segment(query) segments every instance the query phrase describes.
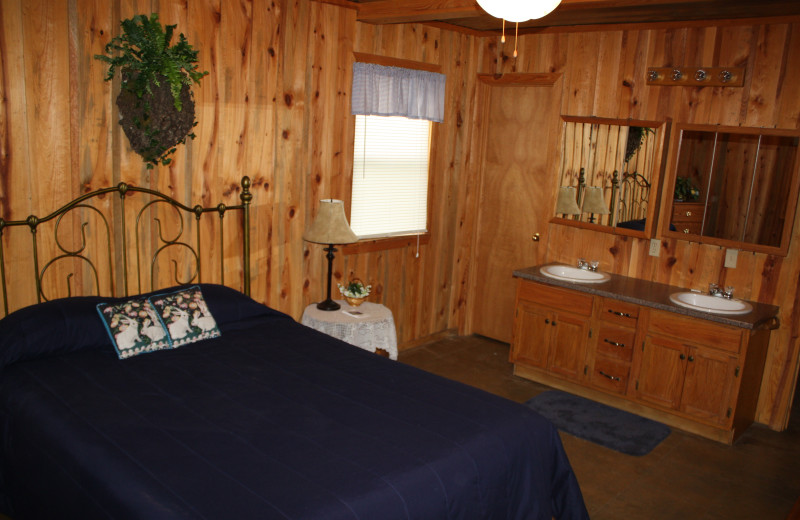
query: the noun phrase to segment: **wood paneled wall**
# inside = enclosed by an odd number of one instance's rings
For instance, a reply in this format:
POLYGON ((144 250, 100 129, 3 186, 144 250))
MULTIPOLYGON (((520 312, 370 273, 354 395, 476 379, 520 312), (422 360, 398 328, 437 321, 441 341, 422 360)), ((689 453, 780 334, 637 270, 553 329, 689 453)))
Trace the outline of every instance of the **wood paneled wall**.
MULTIPOLYGON (((348 113, 353 51, 439 64, 447 76, 446 121, 435 126, 432 155, 431 236, 429 244, 336 257, 335 281, 355 275, 375 285, 374 298, 393 309, 401 344, 453 328, 465 332, 470 291, 470 252, 475 240, 482 123, 476 75, 481 72, 563 72, 562 114, 793 128, 800 126, 800 26, 788 24, 538 34, 520 37, 517 61, 503 54, 498 41, 422 25, 377 26, 358 23, 353 9, 306 0, 71 0, 4 0, 0 5, 0 215, 9 220, 46 213, 83 192, 123 181, 160 190, 193 204, 238 203, 239 178, 247 174, 254 182, 252 289, 255 298, 299 318, 305 305, 322 297, 326 266, 321 246, 302 241, 302 232, 315 214, 318 198, 349 198, 352 161, 352 116, 348 113), (104 66, 93 58, 117 32, 121 18, 157 11, 163 23, 174 24, 200 52, 201 68, 210 72, 197 89, 197 138, 181 148, 170 166, 147 171, 120 130, 114 100, 119 84, 103 82, 104 66), (643 82, 646 66, 745 65, 744 89, 648 87, 643 82)), ((795 304, 800 266, 800 225, 796 225, 789 257, 741 254, 737 269, 723 269, 723 252, 717 248, 667 240, 659 258, 647 256, 647 242, 551 225, 544 235, 550 260, 572 261, 579 256, 597 258, 612 271, 696 288, 718 280, 735 285, 740 296, 781 305, 782 327, 773 336, 758 418, 776 428, 784 426, 796 372, 800 307, 795 304)), ((23 266, 29 259, 11 254, 10 265, 23 266)), ((552 205, 536 208, 546 220, 552 205)), ((559 132, 558 120, 542 132, 559 132)), ((17 239, 5 236, 7 247, 17 239)))
MULTIPOLYGON (((357 23, 352 9, 306 0, 191 0, 97 0, 54 1, 4 0, 0 5, 2 65, 0 119, 0 216, 10 221, 48 213, 81 193, 123 181, 163 191, 188 204, 238 204, 239 180, 245 174, 253 180, 252 291, 254 298, 299 318, 305 305, 323 298, 327 264, 321 246, 302 241, 302 232, 315 214, 319 198, 350 198, 353 120, 349 112, 353 51, 438 64, 448 77, 446 122, 435 125, 432 156, 431 239, 426 245, 336 257, 334 283, 356 275, 374 285, 374 297, 394 310, 401 344, 455 327, 466 300, 467 286, 451 273, 468 245, 459 243, 460 232, 471 225, 463 203, 468 197, 469 135, 473 114, 480 41, 471 36, 420 25, 376 26, 357 23), (119 21, 135 14, 157 11, 163 24, 175 24, 199 52, 200 68, 210 72, 195 89, 197 117, 196 138, 178 151, 171 165, 148 171, 131 149, 117 122, 115 100, 119 80, 104 83, 105 67, 94 57, 119 30, 119 21)), ((36 293, 15 276, 15 303, 34 303, 36 293)), ((27 249, 6 258, 11 271, 26 268, 31 263, 27 249)), ((28 232, 5 235, 6 247, 30 244, 28 232)))
MULTIPOLYGON (((520 36, 517 60, 510 58, 512 38, 504 49, 497 40, 485 40, 484 69, 497 72, 563 72, 562 115, 639 119, 755 127, 800 128, 800 23, 767 25, 727 25, 660 29, 610 30, 599 32, 557 32, 520 36), (743 88, 647 87, 644 74, 649 67, 745 66, 746 76, 743 88)), ((615 273, 703 290, 712 282, 735 286, 737 296, 780 306, 780 329, 773 331, 759 403, 758 420, 780 430, 785 426, 797 374, 800 321, 798 286, 800 279, 800 212, 796 213, 790 250, 786 257, 740 252, 736 269, 723 268, 725 249, 678 240, 665 240, 659 257, 648 256, 649 242, 552 224, 547 231, 548 260, 572 263, 580 257, 600 260, 603 267, 615 273)), ((558 151, 554 150, 553 175, 557 175, 558 151)), ((557 131, 557 120, 546 131, 557 131)))

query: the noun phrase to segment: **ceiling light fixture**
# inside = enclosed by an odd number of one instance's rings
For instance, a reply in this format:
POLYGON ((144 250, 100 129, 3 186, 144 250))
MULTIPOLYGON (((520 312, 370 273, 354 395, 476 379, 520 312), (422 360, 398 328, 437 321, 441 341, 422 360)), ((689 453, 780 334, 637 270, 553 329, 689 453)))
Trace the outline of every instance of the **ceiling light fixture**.
POLYGON ((480 7, 490 15, 503 20, 503 33, 501 38, 501 42, 505 43, 505 22, 507 21, 516 23, 515 36, 515 47, 513 57, 517 57, 516 41, 519 23, 534 19, 542 18, 554 10, 561 2, 561 0, 476 0, 480 7))

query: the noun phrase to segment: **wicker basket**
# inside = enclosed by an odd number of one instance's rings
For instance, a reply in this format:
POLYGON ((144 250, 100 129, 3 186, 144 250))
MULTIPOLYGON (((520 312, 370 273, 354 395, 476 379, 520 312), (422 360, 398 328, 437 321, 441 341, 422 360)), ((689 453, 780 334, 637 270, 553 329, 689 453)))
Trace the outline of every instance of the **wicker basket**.
POLYGON ((362 304, 365 300, 365 298, 359 298, 349 297, 345 296, 345 299, 350 306, 356 307, 362 304))
MULTIPOLYGON (((366 297, 358 297, 360 298, 355 297, 343 296, 349 305, 356 307, 360 305, 365 301, 366 297)), ((360 279, 356 278, 348 282, 348 286, 351 283, 358 283, 364 286, 365 284, 360 279)))

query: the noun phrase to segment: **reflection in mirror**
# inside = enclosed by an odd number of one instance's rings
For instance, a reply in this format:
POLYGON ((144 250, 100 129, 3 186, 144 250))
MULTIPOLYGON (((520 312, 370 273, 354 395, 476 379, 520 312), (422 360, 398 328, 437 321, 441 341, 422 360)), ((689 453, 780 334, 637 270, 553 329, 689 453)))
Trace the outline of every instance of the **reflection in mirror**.
POLYGON ((788 245, 783 243, 791 227, 797 183, 795 157, 798 151, 798 137, 782 131, 759 129, 700 127, 686 125, 677 133, 678 153, 675 161, 671 211, 670 227, 666 232, 674 231, 686 238, 733 247, 767 251, 771 248, 784 249, 788 245))
POLYGON ((583 223, 640 231, 645 231, 648 217, 654 214, 655 208, 651 208, 651 200, 655 200, 657 163, 660 159, 660 144, 663 139, 659 134, 661 123, 651 122, 563 116, 564 126, 560 172, 560 189, 556 211, 560 223, 576 225, 583 223))

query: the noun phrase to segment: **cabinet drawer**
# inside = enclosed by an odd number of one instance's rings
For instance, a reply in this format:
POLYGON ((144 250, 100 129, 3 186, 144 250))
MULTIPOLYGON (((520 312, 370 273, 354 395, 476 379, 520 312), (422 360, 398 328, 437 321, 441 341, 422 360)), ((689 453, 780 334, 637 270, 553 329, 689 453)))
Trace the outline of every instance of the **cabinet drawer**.
POLYGON ((598 356, 595 360, 592 376, 592 384, 600 388, 622 394, 626 393, 630 369, 630 365, 623 362, 606 358, 602 356, 598 356))
POLYGON ((601 299, 600 319, 605 322, 617 323, 617 324, 636 329, 640 307, 637 305, 617 300, 606 298, 601 299))
POLYGON ((690 234, 699 235, 702 229, 702 222, 673 222, 676 231, 680 233, 686 234, 690 234))
POLYGON ((635 330, 601 324, 598 334, 596 351, 610 357, 619 359, 625 361, 629 361, 632 359, 635 336, 635 330))
POLYGON ((673 223, 682 222, 696 222, 698 223, 702 221, 704 208, 704 204, 700 203, 673 203, 672 221, 673 223))
POLYGON ((678 339, 687 344, 700 344, 729 352, 738 353, 742 342, 743 329, 713 323, 700 319, 662 311, 652 311, 648 326, 648 332, 668 335, 678 339))
POLYGON ((564 289, 526 281, 520 279, 518 287, 518 299, 533 302, 548 307, 571 312, 572 313, 588 316, 592 314, 593 297, 589 295, 572 290, 564 289))

